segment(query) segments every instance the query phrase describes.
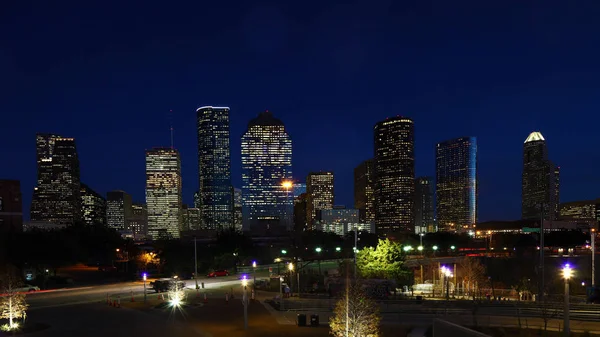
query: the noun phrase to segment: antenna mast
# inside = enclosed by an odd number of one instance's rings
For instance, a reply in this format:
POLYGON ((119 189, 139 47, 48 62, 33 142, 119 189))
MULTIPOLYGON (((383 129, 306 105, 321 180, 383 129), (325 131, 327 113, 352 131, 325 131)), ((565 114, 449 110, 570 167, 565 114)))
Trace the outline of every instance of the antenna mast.
POLYGON ((173 131, 174 131, 173 127, 172 116, 173 112, 174 111, 170 110, 169 118, 170 124, 170 145, 171 149, 174 149, 174 144, 173 131))

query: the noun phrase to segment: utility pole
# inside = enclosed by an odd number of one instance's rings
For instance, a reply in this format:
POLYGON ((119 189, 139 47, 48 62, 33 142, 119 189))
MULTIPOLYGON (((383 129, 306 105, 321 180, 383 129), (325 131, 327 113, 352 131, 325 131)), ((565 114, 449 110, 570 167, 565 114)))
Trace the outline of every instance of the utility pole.
POLYGON ((538 301, 542 301, 544 294, 544 205, 542 202, 540 205, 540 264, 539 269, 540 271, 539 278, 540 276, 539 287, 538 301))
POLYGON ((199 289, 197 277, 198 272, 197 265, 197 240, 195 235, 194 238, 194 252, 195 268, 194 277, 195 281, 195 285, 196 289, 199 289))

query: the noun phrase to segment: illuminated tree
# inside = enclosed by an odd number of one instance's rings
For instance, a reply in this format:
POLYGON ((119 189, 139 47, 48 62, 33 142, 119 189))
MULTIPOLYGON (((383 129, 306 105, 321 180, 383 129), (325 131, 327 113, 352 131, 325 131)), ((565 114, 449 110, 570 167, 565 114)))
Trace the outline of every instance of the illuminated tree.
POLYGON ((486 278, 486 273, 485 266, 481 263, 479 259, 473 257, 469 257, 465 256, 459 262, 459 267, 463 276, 463 281, 468 284, 468 288, 471 294, 474 301, 479 291, 479 287, 485 282, 486 278))
POLYGON ((186 298, 185 293, 185 285, 183 282, 179 281, 174 281, 170 286, 168 292, 168 300, 172 307, 177 307, 181 306, 184 302, 186 298))
POLYGON ((25 295, 18 292, 18 288, 22 286, 22 283, 18 275, 16 268, 9 266, 0 274, 0 291, 5 295, 0 298, 0 319, 8 319, 8 324, 2 326, 2 330, 16 330, 19 326, 17 319, 26 317, 26 312, 28 305, 25 300, 25 295))
POLYGON ((334 314, 330 320, 330 333, 336 337, 376 337, 380 336, 379 328, 380 322, 379 308, 374 301, 367 296, 360 285, 348 285, 346 291, 346 295, 338 301, 334 310, 334 314))
POLYGON ((136 262, 139 268, 143 270, 147 270, 148 265, 153 265, 158 267, 160 264, 160 259, 158 255, 156 253, 152 252, 143 252, 136 256, 136 262))
POLYGON ((397 280, 401 280, 409 277, 410 272, 405 268, 404 263, 405 257, 400 243, 387 240, 379 240, 378 244, 376 248, 370 247, 366 247, 358 252, 357 257, 357 264, 360 275, 365 278, 393 279, 397 280))

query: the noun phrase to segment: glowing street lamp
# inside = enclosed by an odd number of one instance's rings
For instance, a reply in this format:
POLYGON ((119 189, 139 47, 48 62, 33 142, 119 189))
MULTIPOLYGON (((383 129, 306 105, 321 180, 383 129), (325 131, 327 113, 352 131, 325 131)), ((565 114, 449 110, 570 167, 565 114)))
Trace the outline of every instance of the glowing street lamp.
POLYGON ((405 252, 410 252, 408 251, 412 250, 412 247, 410 246, 406 246, 403 248, 405 252))
POLYGON ((418 251, 421 251, 419 252, 423 251, 424 247, 420 245, 420 246, 417 247, 418 251))
POLYGON ((320 254, 322 251, 321 247, 316 247, 315 250, 319 255, 318 259, 319 275, 321 275, 321 267, 320 258, 320 254))
POLYGON ((341 247, 337 247, 335 248, 336 252, 340 252, 341 251, 341 247))
POLYGON ((147 298, 146 289, 147 273, 143 273, 143 278, 144 294, 144 302, 146 302, 147 298))
POLYGON ((252 264, 253 270, 254 288, 256 284, 256 271, 257 265, 256 261, 253 261, 252 264))
POLYGON ((283 249, 282 251, 281 249, 281 253, 284 255, 288 254, 287 253, 287 250, 283 249))
POLYGON ((562 275, 565 281, 565 285, 564 292, 565 290, 564 299, 564 322, 563 324, 564 328, 563 330, 566 337, 570 336, 570 327, 569 325, 570 321, 569 317, 570 311, 569 313, 570 308, 569 303, 569 280, 574 274, 573 270, 569 264, 565 264, 562 269, 562 275))
POLYGON ((316 247, 315 250, 318 254, 319 253, 323 250, 319 247, 316 247))

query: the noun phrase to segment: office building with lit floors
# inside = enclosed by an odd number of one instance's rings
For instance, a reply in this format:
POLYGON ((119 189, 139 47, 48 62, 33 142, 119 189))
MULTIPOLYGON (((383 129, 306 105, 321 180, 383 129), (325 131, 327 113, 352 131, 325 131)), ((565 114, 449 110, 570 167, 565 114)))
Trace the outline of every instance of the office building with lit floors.
POLYGON ((131 195, 121 190, 116 190, 107 192, 106 213, 107 223, 108 227, 112 228, 118 231, 129 230, 129 224, 128 222, 132 214, 132 199, 131 195))
POLYGON ((477 218, 478 179, 477 174, 477 142, 476 137, 461 137, 436 144, 436 211, 438 231, 451 231, 468 232, 476 226, 477 218))
POLYGON ((414 210, 415 214, 415 230, 417 234, 435 232, 436 230, 435 226, 434 207, 434 180, 430 177, 419 177, 415 179, 415 206, 414 210))
POLYGON ((292 226, 293 199, 292 194, 292 141, 284 126, 283 122, 273 116, 271 112, 265 111, 249 122, 247 130, 242 137, 241 142, 242 178, 243 182, 242 191, 242 203, 243 225, 244 231, 249 231, 256 235, 260 235, 291 230, 292 226))
POLYGON ((317 230, 318 211, 332 209, 334 205, 334 176, 333 172, 310 172, 306 180, 307 188, 307 204, 308 230, 317 230))
POLYGON ((219 230, 231 228, 233 221, 233 194, 231 180, 229 107, 219 107, 205 106, 197 109, 198 158, 199 166, 199 204, 203 225, 206 229, 219 230))
POLYGON ((239 232, 243 231, 242 222, 243 224, 242 205, 243 203, 242 190, 238 188, 233 188, 233 228, 239 232))
POLYGON ((15 232, 19 232, 23 231, 22 195, 20 185, 20 181, 16 180, 0 180, 0 233, 15 232))
POLYGON ((36 134, 36 143, 38 178, 34 192, 30 212, 31 221, 39 221, 68 226, 80 222, 82 218, 81 210, 80 169, 75 140, 74 138, 66 138, 51 134, 36 134))
POLYGON ((377 234, 381 236, 393 238, 398 234, 414 233, 414 145, 414 125, 411 119, 399 116, 397 117, 389 118, 376 124, 374 128, 374 142, 375 188, 374 192, 375 212, 375 222, 377 234))
POLYGON ((560 214, 560 197, 559 193, 560 189, 560 169, 548 159, 548 149, 545 139, 540 132, 532 132, 526 139, 523 146, 522 196, 522 219, 535 219, 556 220, 560 214))
POLYGON ((141 203, 132 203, 131 211, 131 215, 128 221, 128 229, 133 232, 133 235, 136 240, 141 240, 147 238, 148 223, 148 219, 147 208, 145 204, 141 203))
POLYGON ((81 183, 81 188, 80 192, 81 198, 82 215, 83 221, 86 225, 106 225, 106 199, 101 195, 90 188, 88 185, 81 183))
POLYGON ((146 151, 146 201, 148 217, 148 234, 153 240, 173 238, 179 238, 182 225, 182 191, 181 168, 180 156, 177 150, 170 148, 155 148, 146 151))
POLYGON ((374 195, 374 162, 373 158, 368 160, 364 161, 354 169, 354 207, 360 211, 360 218, 361 222, 374 223, 375 218, 374 195))

